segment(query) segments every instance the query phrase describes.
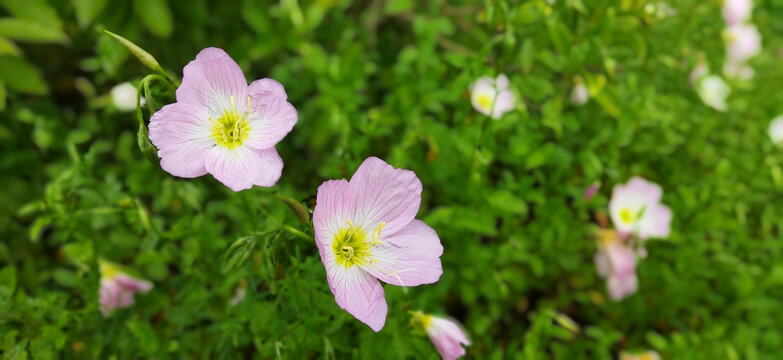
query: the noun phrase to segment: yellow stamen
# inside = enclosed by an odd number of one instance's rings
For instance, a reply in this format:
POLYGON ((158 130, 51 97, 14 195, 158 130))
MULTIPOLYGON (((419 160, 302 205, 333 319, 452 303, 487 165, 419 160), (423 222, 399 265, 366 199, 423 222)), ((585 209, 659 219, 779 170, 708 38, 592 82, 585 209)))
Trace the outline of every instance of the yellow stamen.
POLYGON ((619 215, 621 221, 625 223, 631 223, 633 222, 635 217, 633 213, 630 209, 626 208, 624 208, 620 210, 619 215))
POLYGON ((247 103, 248 113, 251 113, 251 98, 249 95, 247 98, 247 103))
POLYGON ((381 222, 378 227, 374 230, 371 236, 372 241, 371 241, 370 245, 380 244, 384 243, 379 240, 381 236, 381 231, 383 227, 385 224, 385 222, 381 222))
POLYGON ((233 96, 230 97, 231 107, 232 111, 234 112, 236 111, 235 107, 235 103, 234 98, 233 96))

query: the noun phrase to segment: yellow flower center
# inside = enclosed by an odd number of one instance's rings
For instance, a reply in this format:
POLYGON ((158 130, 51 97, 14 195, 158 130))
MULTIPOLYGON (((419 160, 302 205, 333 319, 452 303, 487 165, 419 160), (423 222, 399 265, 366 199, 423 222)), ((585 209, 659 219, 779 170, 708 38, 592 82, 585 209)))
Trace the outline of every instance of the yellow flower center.
POLYGON ((430 327, 432 320, 432 316, 424 313, 420 311, 411 312, 412 316, 410 323, 413 328, 423 331, 430 327))
POLYGON ((104 261, 99 261, 99 267, 102 280, 109 280, 122 273, 121 269, 117 266, 111 263, 104 261))
POLYGON ((624 208, 620 210, 619 215, 621 221, 625 223, 631 223, 635 220, 635 216, 631 209, 625 208, 624 208))
POLYGON ((481 94, 477 96, 477 103, 483 108, 489 110, 492 108, 493 101, 492 97, 486 94, 481 94))
POLYGON ((241 113, 236 110, 234 99, 232 95, 231 100, 231 110, 225 110, 222 116, 215 120, 209 119, 212 123, 212 137, 218 145, 222 146, 228 149, 234 149, 240 146, 248 137, 251 128, 245 114, 250 114, 251 109, 250 104, 250 97, 248 97, 247 105, 248 109, 248 113, 241 113))
POLYGON ((371 259, 371 247, 376 244, 381 244, 380 237, 381 230, 385 223, 381 223, 368 237, 367 233, 359 227, 355 227, 350 221, 346 219, 348 226, 341 229, 334 236, 332 244, 332 249, 335 255, 336 263, 348 269, 354 265, 362 265, 366 263, 372 263, 376 261, 371 259))

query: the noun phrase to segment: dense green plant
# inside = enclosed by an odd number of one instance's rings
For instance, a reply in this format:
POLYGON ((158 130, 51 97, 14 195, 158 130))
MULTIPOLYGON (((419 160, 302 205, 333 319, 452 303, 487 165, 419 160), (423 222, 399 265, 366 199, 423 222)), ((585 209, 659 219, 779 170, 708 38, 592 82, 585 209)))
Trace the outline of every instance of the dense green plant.
MULTIPOLYGON (((463 322, 473 342, 467 357, 498 359, 610 359, 623 350, 657 349, 665 359, 773 359, 783 350, 783 262, 782 150, 772 145, 766 132, 770 119, 783 111, 783 1, 758 1, 752 17, 763 37, 764 51, 751 61, 757 76, 749 82, 734 82, 725 114, 703 105, 687 77, 701 58, 718 74, 724 58, 720 1, 687 0, 672 2, 673 16, 657 16, 643 0, 471 1, 205 1, 2 0, 0 18, 0 140, 0 351, 8 358, 200 357, 205 358, 438 358, 434 347, 409 324, 409 310, 449 315, 463 322), (130 80, 136 84, 148 70, 103 29, 123 35, 151 53, 170 75, 181 77, 181 68, 206 46, 222 47, 239 63, 249 80, 270 76, 283 83, 299 113, 299 124, 277 147, 286 164, 277 186, 234 193, 210 177, 175 179, 138 151, 136 115, 115 110, 107 94, 113 85, 130 80), (316 187, 326 179, 349 177, 367 156, 379 156, 395 166, 414 170, 425 186, 419 217, 436 229, 444 246, 443 275, 437 284, 413 288, 385 287, 390 312, 385 328, 376 334, 337 306, 326 284, 325 273, 308 230, 280 198, 313 208, 316 187), (639 174, 663 186, 665 203, 674 211, 671 237, 647 243, 648 257, 638 265, 639 292, 620 302, 611 302, 593 264, 595 228, 605 223, 611 187, 639 174), (156 285, 153 291, 137 297, 136 305, 103 318, 98 306, 99 258, 126 265, 156 285), (507 73, 518 102, 516 110, 495 121, 472 109, 467 88, 477 77, 507 73), (583 78, 593 97, 583 108, 568 104, 575 76, 583 78), (235 307, 228 305, 240 283, 246 285, 247 297, 235 307), (591 201, 582 201, 583 191, 598 180, 603 185, 591 201)), ((150 82, 153 107, 174 101, 162 82, 150 82)))

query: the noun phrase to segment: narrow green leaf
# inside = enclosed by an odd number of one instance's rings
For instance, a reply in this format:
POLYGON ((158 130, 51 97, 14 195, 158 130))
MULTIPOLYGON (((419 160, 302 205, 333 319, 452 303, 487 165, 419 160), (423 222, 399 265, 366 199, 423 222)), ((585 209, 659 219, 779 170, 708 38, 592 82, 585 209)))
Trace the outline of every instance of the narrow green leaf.
POLYGON ((242 266, 249 256, 255 246, 256 241, 256 236, 248 236, 236 240, 225 253, 223 265, 221 270, 223 274, 227 274, 236 270, 242 266))
POLYGON ((173 30, 173 26, 172 15, 166 0, 137 0, 133 2, 134 6, 134 10, 138 18, 147 29, 158 37, 167 38, 170 36, 173 30))
POLYGON ((72 0, 71 2, 75 10, 77 21, 80 27, 84 28, 88 25, 92 23, 96 16, 102 12, 108 1, 106 0, 72 0))
POLYGON ((0 111, 4 110, 6 107, 6 90, 5 85, 3 81, 0 81, 0 111))
POLYGON ((15 17, 38 23, 49 28, 55 29, 59 29, 62 27, 62 23, 55 9, 48 4, 45 0, 0 0, 0 4, 7 9, 9 13, 15 17))
POLYGON ((24 60, 20 58, 8 55, 0 55, 0 81, 4 82, 10 89, 24 93, 37 94, 44 94, 48 92, 48 88, 46 84, 36 68, 31 65, 24 60))
POLYGON ((0 18, 0 37, 5 37, 13 40, 29 42, 48 43, 61 43, 67 41, 68 37, 58 28, 52 28, 29 20, 17 18, 0 18))

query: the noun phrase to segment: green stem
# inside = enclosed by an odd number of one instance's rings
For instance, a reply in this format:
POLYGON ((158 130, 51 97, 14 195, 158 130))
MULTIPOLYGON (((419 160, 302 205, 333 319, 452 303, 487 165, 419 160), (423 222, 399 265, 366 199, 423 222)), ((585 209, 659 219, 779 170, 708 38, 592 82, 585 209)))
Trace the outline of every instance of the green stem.
POLYGON ((306 240, 311 243, 315 243, 315 239, 311 236, 303 232, 288 225, 283 225, 282 229, 290 233, 296 237, 302 239, 306 240))

